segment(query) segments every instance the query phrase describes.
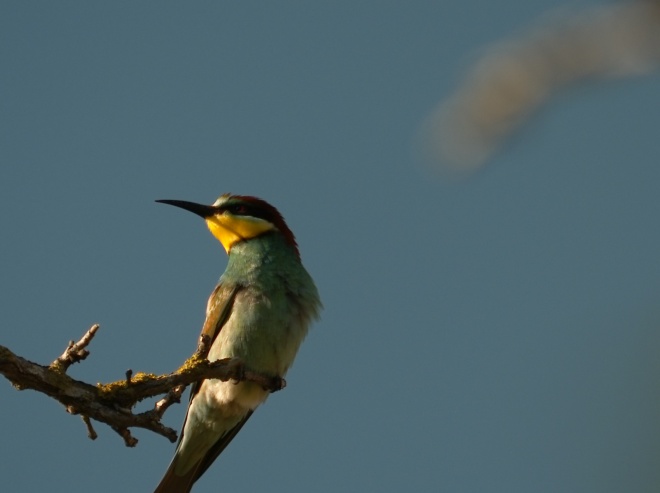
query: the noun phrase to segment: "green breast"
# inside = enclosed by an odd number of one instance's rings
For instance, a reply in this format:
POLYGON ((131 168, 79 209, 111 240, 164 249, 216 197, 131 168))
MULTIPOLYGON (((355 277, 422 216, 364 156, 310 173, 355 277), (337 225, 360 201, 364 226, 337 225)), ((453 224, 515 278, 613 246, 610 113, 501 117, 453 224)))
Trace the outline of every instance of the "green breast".
POLYGON ((318 317, 321 306, 317 290, 311 278, 300 262, 295 252, 279 234, 268 234, 237 244, 231 250, 227 269, 221 278, 223 286, 236 285, 240 287, 233 305, 231 314, 218 335, 209 354, 209 358, 240 357, 251 369, 283 376, 291 365, 312 321, 318 317))

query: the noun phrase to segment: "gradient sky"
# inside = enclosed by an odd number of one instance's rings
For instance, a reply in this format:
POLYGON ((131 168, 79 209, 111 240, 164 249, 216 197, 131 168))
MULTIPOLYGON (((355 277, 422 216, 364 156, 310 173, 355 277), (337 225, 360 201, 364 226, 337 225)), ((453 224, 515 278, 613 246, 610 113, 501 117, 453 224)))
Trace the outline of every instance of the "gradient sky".
MULTIPOLYGON (((157 199, 179 199, 210 203, 223 192, 259 195, 278 207, 297 236, 305 264, 317 282, 326 309, 303 346, 284 391, 272 396, 195 488, 194 492, 320 492, 657 492, 660 484, 660 338, 659 185, 660 75, 594 84, 561 94, 480 174, 459 182, 445 183, 414 159, 413 143, 421 121, 453 90, 482 47, 519 32, 551 8, 598 4, 541 0, 411 1, 407 2, 3 2, 0 6, 0 216, 2 225, 0 343, 27 358, 47 365, 96 321, 102 325, 88 360, 70 370, 73 377, 92 382, 121 379, 126 371, 172 372, 195 349, 207 298, 226 264, 225 254, 199 218, 153 202, 157 199)), ((97 423, 98 440, 89 441, 80 418, 68 415, 60 404, 32 391, 16 392, 6 381, 0 385, 0 420, 3 424, 0 470, 2 491, 152 491, 166 468, 175 446, 150 432, 135 430, 139 445, 129 450, 109 428, 97 423)), ((165 423, 179 429, 185 406, 168 411, 165 423)))

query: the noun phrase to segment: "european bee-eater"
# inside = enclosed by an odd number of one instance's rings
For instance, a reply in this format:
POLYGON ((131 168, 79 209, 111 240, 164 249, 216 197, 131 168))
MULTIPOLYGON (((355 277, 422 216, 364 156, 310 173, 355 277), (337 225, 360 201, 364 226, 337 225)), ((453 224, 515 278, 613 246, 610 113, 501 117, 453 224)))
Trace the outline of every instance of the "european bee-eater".
MULTIPOLYGON (((238 356, 250 370, 282 378, 291 365, 312 321, 318 317, 322 305, 314 282, 301 263, 298 247, 293 234, 278 211, 268 203, 255 197, 224 194, 211 206, 176 200, 161 200, 157 201, 185 209, 203 217, 213 236, 220 241, 228 255, 228 264, 208 302, 202 334, 209 336, 211 343, 208 357, 209 361, 238 356)), ((154 493, 184 493, 190 491, 194 482, 204 473, 235 436, 259 405, 266 400, 269 392, 251 381, 238 383, 207 379, 192 386, 189 404, 180 439, 173 460, 154 493)))

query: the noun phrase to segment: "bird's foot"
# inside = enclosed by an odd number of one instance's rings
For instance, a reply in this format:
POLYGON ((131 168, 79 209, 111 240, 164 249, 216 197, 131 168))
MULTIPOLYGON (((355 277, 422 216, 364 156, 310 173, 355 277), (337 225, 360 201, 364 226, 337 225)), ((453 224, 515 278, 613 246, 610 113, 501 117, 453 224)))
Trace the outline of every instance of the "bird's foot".
POLYGON ((231 360, 232 368, 232 373, 231 382, 236 385, 246 379, 246 369, 244 364, 239 358, 235 358, 231 360))
POLYGON ((263 389, 273 393, 279 391, 285 388, 287 384, 285 379, 279 376, 271 377, 271 380, 268 385, 263 389))

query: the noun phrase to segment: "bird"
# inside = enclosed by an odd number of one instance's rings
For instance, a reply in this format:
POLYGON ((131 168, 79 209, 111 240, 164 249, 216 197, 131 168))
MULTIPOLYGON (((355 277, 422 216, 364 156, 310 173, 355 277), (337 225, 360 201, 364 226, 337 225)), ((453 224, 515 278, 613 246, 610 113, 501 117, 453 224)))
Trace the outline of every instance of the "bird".
MULTIPOLYGON (((212 205, 176 200, 159 200, 155 201, 184 209, 202 217, 213 236, 222 244, 228 256, 226 269, 209 298, 202 333, 210 343, 208 361, 226 358, 240 358, 246 368, 274 378, 283 378, 290 367, 310 326, 319 316, 322 306, 314 281, 302 264, 296 239, 278 210, 267 202, 254 196, 223 194, 212 205)), ((269 392, 258 384, 246 381, 236 382, 207 379, 192 385, 186 416, 174 457, 154 493, 187 493, 238 433, 259 405, 265 401, 269 392)))

